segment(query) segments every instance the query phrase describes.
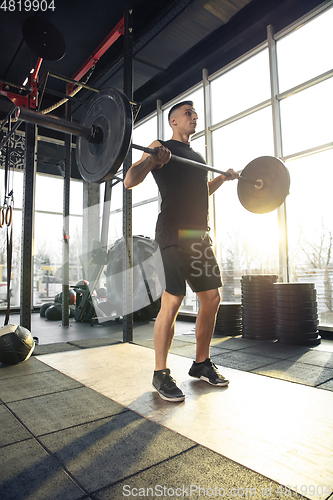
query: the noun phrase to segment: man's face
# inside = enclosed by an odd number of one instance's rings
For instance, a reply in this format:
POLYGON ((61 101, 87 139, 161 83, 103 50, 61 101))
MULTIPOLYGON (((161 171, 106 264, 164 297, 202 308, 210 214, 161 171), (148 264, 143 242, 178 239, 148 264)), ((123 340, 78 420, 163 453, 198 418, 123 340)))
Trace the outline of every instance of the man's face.
POLYGON ((188 105, 184 105, 177 109, 176 108, 174 115, 170 119, 172 126, 177 128, 180 132, 190 134, 190 135, 195 133, 196 126, 197 124, 198 116, 194 108, 188 105))

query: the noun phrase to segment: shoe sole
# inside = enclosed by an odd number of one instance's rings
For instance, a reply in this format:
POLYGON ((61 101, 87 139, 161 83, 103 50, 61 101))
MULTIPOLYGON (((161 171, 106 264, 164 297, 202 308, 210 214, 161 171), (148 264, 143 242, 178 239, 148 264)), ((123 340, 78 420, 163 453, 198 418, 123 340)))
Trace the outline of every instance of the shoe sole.
POLYGON ((224 387, 228 385, 229 384, 229 380, 226 380, 222 382, 217 383, 211 382, 209 378, 203 376, 197 377, 199 376, 191 375, 190 373, 190 377, 191 376, 198 379, 206 382, 210 384, 211 385, 220 387, 224 387))
POLYGON ((157 392, 161 398, 162 399, 166 401, 173 402, 181 402, 185 400, 185 395, 181 396, 177 398, 172 398, 168 397, 163 394, 153 385, 153 387, 157 392))

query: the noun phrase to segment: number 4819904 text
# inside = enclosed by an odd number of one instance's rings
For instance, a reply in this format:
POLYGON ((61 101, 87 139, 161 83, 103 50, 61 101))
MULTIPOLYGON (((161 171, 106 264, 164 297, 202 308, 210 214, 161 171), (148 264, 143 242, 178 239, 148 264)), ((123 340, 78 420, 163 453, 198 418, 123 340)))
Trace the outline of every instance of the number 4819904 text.
POLYGON ((17 11, 21 12, 22 11, 27 12, 31 11, 35 12, 40 11, 44 12, 48 10, 54 11, 56 9, 54 0, 49 1, 45 0, 2 0, 1 4, 0 5, 0 9, 4 11, 14 12, 17 11))

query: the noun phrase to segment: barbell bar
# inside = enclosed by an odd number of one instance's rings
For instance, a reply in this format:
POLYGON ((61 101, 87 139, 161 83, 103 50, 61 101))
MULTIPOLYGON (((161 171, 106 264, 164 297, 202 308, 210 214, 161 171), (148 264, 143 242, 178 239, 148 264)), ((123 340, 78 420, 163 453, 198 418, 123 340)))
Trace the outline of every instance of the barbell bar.
MULTIPOLYGON (((229 172, 225 172, 214 168, 206 164, 202 164, 198 162, 192 160, 177 156, 171 154, 171 160, 177 161, 177 163, 199 168, 221 174, 229 178, 231 175, 229 172)), ((157 154, 157 150, 137 145, 132 143, 132 148, 145 152, 149 154, 157 154)), ((239 174, 239 179, 243 181, 247 182, 251 184, 257 185, 260 190, 263 184, 260 179, 254 181, 243 176, 239 174)))
MULTIPOLYGON (((132 111, 128 98, 122 93, 112 88, 101 90, 92 98, 83 116, 80 125, 54 116, 47 115, 23 108, 17 108, 17 119, 37 124, 58 131, 76 136, 76 158, 79 171, 85 181, 99 183, 112 179, 124 161, 131 144, 133 124, 132 111)), ((238 196, 241 203, 246 209, 254 213, 266 213, 278 208, 284 201, 289 192, 290 178, 288 170, 280 159, 268 156, 262 156, 252 161, 242 170, 237 187, 238 196)), ((228 176, 231 174, 216 169, 208 165, 172 155, 172 159, 181 164, 210 171, 228 176)), ((132 144, 133 148, 152 154, 156 154, 156 150, 132 144)))
MULTIPOLYGON (((103 142, 103 132, 102 127, 94 125, 88 127, 70 122, 54 116, 46 115, 24 108, 18 108, 16 117, 24 121, 37 124, 48 128, 77 136, 87 140, 88 142, 97 144, 103 142)), ((171 155, 171 159, 185 165, 210 171, 221 174, 227 177, 231 175, 229 172, 225 172, 204 164, 188 159, 173 155, 171 155)), ((137 145, 132 143, 132 148, 151 154, 157 154, 157 150, 137 145)), ((262 180, 254 181, 240 175, 238 179, 257 185, 260 189, 262 186, 262 180)))

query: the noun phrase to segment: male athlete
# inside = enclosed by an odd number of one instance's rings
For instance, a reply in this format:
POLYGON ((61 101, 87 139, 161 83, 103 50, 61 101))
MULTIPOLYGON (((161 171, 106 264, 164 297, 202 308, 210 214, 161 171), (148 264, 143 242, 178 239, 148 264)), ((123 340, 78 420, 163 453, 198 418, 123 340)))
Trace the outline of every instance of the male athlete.
POLYGON ((189 371, 190 376, 206 381, 215 386, 227 386, 229 381, 220 374, 209 356, 210 343, 214 331, 216 316, 220 302, 219 288, 222 284, 220 272, 208 233, 208 197, 218 189, 226 180, 238 178, 238 174, 229 168, 230 177, 219 175, 209 182, 207 170, 179 163, 171 158, 171 154, 205 164, 204 158, 190 147, 190 136, 195 133, 198 117, 191 101, 184 101, 172 107, 169 113, 168 119, 173 132, 172 139, 168 141, 155 141, 148 147, 156 148, 157 154, 143 154, 141 159, 130 167, 124 180, 125 188, 130 189, 142 182, 150 171, 158 186, 162 199, 161 208, 156 227, 156 239, 160 249, 165 273, 166 287, 161 299, 161 308, 155 322, 154 332, 155 366, 153 385, 162 399, 174 402, 184 401, 185 395, 177 386, 167 367, 167 359, 174 335, 176 318, 186 291, 186 281, 197 295, 200 305, 195 325, 196 345, 196 359, 189 371))

